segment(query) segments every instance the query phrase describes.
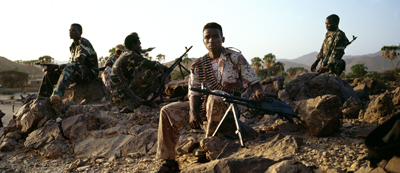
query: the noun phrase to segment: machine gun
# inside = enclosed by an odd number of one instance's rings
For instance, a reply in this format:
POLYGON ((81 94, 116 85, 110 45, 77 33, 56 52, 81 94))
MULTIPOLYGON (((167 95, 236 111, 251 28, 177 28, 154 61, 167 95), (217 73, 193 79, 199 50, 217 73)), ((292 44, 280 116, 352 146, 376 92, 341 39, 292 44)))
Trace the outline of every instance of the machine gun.
POLYGON ((163 73, 157 76, 156 80, 155 81, 150 87, 147 91, 140 95, 143 96, 140 98, 146 97, 155 92, 153 91, 157 91, 156 92, 150 100, 152 100, 159 95, 161 102, 163 102, 162 95, 163 91, 165 88, 165 80, 175 68, 178 64, 183 77, 182 68, 188 72, 189 74, 190 72, 190 71, 180 64, 182 62, 183 58, 187 53, 193 46, 192 46, 187 49, 186 50, 184 54, 180 57, 163 73), (157 89, 158 87, 158 91, 157 89))
POLYGON ((239 137, 240 142, 242 147, 246 147, 243 139, 242 131, 238 120, 240 115, 238 111, 237 104, 243 105, 249 108, 258 110, 263 112, 267 114, 277 114, 281 117, 286 119, 290 122, 294 122, 291 116, 295 115, 290 105, 284 102, 274 98, 266 97, 265 100, 260 103, 249 99, 233 96, 226 94, 221 94, 217 93, 207 90, 196 88, 189 88, 193 91, 199 92, 205 94, 210 94, 218 96, 223 97, 224 101, 230 103, 230 105, 215 131, 212 136, 216 136, 218 134, 221 125, 228 116, 230 111, 232 111, 236 126, 236 133, 239 137))
POLYGON ((45 63, 36 62, 35 65, 38 65, 43 67, 44 68, 43 71, 46 71, 51 72, 57 69, 62 69, 67 65, 65 64, 59 65, 55 64, 51 64, 45 63))

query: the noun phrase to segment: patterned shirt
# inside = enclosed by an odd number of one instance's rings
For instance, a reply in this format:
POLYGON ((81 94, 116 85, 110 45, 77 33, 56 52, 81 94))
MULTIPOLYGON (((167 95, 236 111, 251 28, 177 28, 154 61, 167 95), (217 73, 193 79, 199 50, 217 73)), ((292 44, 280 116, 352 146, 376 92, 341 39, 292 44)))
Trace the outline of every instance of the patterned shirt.
MULTIPOLYGON (((129 88, 138 95, 140 95, 145 92, 146 92, 148 88, 152 85, 158 75, 164 72, 165 66, 156 61, 151 61, 136 53, 132 51, 129 51, 122 53, 115 63, 113 65, 112 69, 111 80, 113 84, 117 84, 121 82, 117 76, 121 74, 126 78, 130 80, 129 83, 129 88)), ((124 92, 123 88, 117 89, 124 92)))
POLYGON ((93 47, 90 42, 86 39, 82 37, 81 38, 78 44, 75 44, 75 42, 72 43, 70 47, 70 49, 71 57, 70 62, 74 62, 80 66, 82 67, 91 68, 97 69, 98 72, 98 64, 97 55, 93 47))
POLYGON ((342 58, 344 54, 344 50, 346 47, 349 41, 346 36, 344 32, 339 29, 335 30, 337 31, 329 31, 327 32, 321 48, 319 53, 317 56, 317 58, 323 61, 324 66, 328 64, 335 63, 342 58), (327 57, 326 59, 324 58, 327 57))
MULTIPOLYGON (((247 61, 241 53, 234 51, 230 49, 223 48, 220 57, 210 61, 212 68, 216 80, 223 88, 230 89, 243 89, 248 87, 258 82, 259 82, 258 78, 253 70, 247 61)), ((197 88, 201 88, 201 81, 199 81, 197 61, 201 61, 198 59, 191 67, 191 72, 188 85, 190 89, 192 87, 197 88)), ((200 95, 200 93, 189 90, 188 96, 196 96, 200 95)), ((203 86, 210 90, 210 85, 207 81, 207 86, 203 86)))

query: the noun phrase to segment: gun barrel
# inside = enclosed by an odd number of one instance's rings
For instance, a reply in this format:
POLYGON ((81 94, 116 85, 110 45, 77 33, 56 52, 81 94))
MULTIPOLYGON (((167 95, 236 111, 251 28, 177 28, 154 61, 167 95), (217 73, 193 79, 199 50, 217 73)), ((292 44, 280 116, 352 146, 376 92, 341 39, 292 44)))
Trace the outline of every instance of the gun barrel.
POLYGON ((255 102, 255 101, 239 97, 223 94, 216 93, 211 91, 197 88, 189 88, 193 91, 209 94, 210 94, 223 97, 228 98, 233 100, 237 100, 247 102, 251 102, 251 103, 255 102))

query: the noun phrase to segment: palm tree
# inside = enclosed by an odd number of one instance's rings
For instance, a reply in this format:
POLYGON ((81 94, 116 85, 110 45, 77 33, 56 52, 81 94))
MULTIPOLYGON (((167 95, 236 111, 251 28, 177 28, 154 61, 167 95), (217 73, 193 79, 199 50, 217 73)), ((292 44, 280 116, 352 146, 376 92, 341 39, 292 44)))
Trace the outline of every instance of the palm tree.
POLYGON ((258 72, 260 71, 260 66, 262 68, 261 62, 263 61, 258 57, 253 57, 255 58, 251 59, 251 63, 253 64, 251 64, 257 73, 258 72))
POLYGON ((276 57, 274 54, 270 53, 266 55, 265 55, 263 59, 263 62, 266 68, 269 69, 270 66, 271 68, 271 65, 275 63, 276 57))
POLYGON ((275 71, 275 75, 282 71, 284 71, 284 66, 285 64, 279 61, 273 64, 273 66, 275 71))
POLYGON ((163 62, 165 59, 165 55, 161 54, 159 54, 156 56, 158 61, 161 62, 163 62))

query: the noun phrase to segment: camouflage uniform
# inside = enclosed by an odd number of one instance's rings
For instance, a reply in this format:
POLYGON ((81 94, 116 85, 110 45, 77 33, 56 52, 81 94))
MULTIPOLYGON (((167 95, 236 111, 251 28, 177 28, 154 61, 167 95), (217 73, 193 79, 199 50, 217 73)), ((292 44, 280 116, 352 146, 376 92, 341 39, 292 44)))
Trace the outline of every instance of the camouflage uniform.
POLYGON ((140 55, 135 52, 131 51, 127 51, 120 55, 120 56, 114 64, 112 68, 111 80, 112 84, 113 95, 114 96, 119 95, 117 96, 123 99, 132 99, 129 92, 131 92, 140 98, 146 98, 147 96, 140 95, 145 93, 152 84, 156 79, 159 74, 163 73, 166 67, 158 62, 149 60, 140 55), (124 83, 124 85, 120 85, 124 83), (124 79, 120 78, 126 78, 124 79))
POLYGON ((71 55, 70 62, 66 65, 64 69, 58 69, 51 72, 46 72, 43 78, 39 93, 40 96, 49 97, 52 95, 58 95, 63 97, 66 89, 73 83, 89 83, 98 76, 99 69, 98 68, 97 55, 90 42, 86 39, 82 37, 77 45, 73 42, 70 47, 70 51, 71 55), (58 83, 55 86, 53 92, 53 87, 56 82, 58 83))
POLYGON ((316 57, 322 61, 322 66, 329 66, 329 71, 330 73, 334 73, 338 75, 345 69, 345 62, 342 58, 344 54, 344 50, 349 42, 344 32, 339 29, 335 30, 337 31, 329 31, 327 32, 321 48, 319 53, 316 57))
MULTIPOLYGON (((244 89, 258 82, 258 79, 251 67, 241 53, 228 49, 223 48, 220 58, 215 59, 211 61, 211 64, 216 81, 225 89, 233 89, 231 88, 244 89)), ((179 133, 178 128, 187 125, 189 122, 189 101, 185 102, 177 102, 169 104, 163 107, 160 112, 160 117, 158 133, 158 139, 157 158, 162 159, 175 159, 175 147, 179 140, 179 133)), ((220 121, 223 117, 228 106, 220 96, 209 95, 206 104, 206 109, 207 127, 205 128, 206 136, 211 136, 214 132, 220 121)), ((191 72, 189 82, 189 88, 193 87, 196 88, 201 88, 201 82, 198 75, 199 70, 196 62, 191 66, 191 72)), ((192 96, 200 96, 200 93, 189 90, 189 99, 192 99, 192 96)), ((207 81, 205 88, 212 91, 212 86, 207 81)), ((225 92, 217 90, 213 90, 214 92, 225 93, 225 92)))
POLYGON ((115 54, 109 58, 106 63, 105 67, 106 67, 101 75, 102 79, 103 82, 108 90, 111 91, 111 83, 112 85, 111 79, 112 67, 115 62, 118 58, 115 54))

